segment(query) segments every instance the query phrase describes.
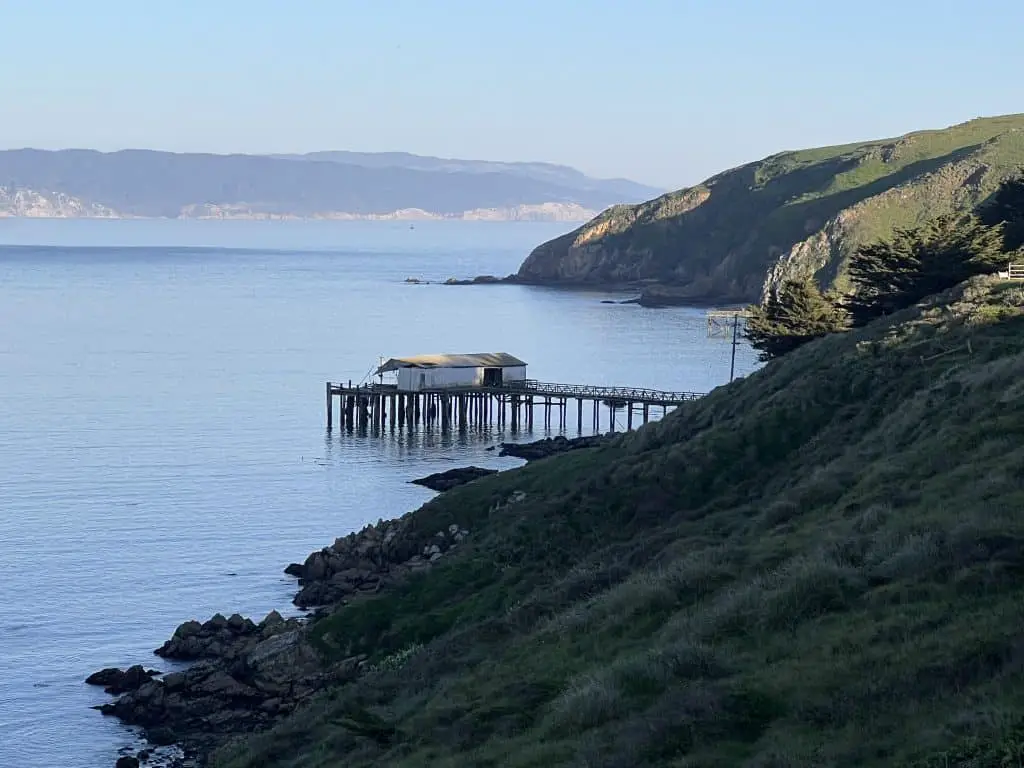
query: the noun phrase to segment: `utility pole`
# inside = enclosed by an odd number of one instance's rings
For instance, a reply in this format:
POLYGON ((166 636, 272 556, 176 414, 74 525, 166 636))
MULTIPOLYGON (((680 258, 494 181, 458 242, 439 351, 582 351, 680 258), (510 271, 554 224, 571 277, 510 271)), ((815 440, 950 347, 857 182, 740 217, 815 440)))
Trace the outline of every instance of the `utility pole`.
POLYGON ((733 317, 732 350, 731 348, 730 384, 734 379, 735 365, 737 341, 738 333, 739 313, 733 315, 733 317))
POLYGON ((739 326, 741 321, 745 321, 751 315, 748 309, 734 308, 718 310, 708 310, 706 314, 707 324, 707 338, 729 339, 731 335, 731 358, 729 383, 735 380, 736 351, 739 344, 739 326), (730 333, 729 318, 732 320, 730 333))

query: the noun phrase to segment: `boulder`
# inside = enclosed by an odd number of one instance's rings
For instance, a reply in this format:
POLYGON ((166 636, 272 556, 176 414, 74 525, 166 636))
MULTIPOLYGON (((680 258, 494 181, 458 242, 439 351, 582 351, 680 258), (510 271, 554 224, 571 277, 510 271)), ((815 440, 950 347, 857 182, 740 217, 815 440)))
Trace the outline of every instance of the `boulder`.
POLYGON ((203 625, 193 619, 180 625, 175 631, 173 635, 174 637, 183 639, 193 635, 199 634, 203 629, 203 625))
POLYGON ((282 625, 286 622, 278 611, 272 610, 262 621, 259 626, 265 632, 269 629, 273 629, 282 625))
POLYGON ((138 758, 134 756, 120 756, 115 763, 115 768, 139 768, 140 762, 138 758))
POLYGON ((118 681, 124 673, 120 668, 106 668, 92 674, 86 678, 85 682, 90 685, 101 686, 106 686, 111 685, 118 681))

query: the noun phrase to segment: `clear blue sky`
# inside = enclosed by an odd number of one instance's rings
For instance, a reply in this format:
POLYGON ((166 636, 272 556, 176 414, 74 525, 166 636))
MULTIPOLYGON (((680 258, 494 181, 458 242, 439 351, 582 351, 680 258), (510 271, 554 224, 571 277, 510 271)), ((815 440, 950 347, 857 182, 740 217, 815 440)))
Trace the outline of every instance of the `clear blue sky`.
POLYGON ((321 149, 399 150, 453 157, 560 162, 599 176, 624 176, 667 187, 684 186, 723 169, 779 150, 873 138, 995 114, 1024 111, 1024 3, 1019 0, 860 0, 851 3, 828 0, 313 0, 178 0, 174 3, 139 0, 0 0, 0 147, 89 147, 106 150, 130 147, 213 152, 297 152, 321 149))

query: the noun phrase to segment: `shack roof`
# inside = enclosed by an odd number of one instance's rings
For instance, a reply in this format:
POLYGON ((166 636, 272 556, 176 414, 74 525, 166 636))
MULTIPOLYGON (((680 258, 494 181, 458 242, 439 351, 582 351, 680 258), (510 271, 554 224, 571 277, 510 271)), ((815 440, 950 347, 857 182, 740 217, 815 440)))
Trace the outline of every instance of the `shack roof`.
POLYGON ((390 359, 377 369, 377 374, 393 371, 403 368, 502 368, 527 366, 525 362, 507 353, 501 352, 493 353, 447 354, 432 354, 390 359))

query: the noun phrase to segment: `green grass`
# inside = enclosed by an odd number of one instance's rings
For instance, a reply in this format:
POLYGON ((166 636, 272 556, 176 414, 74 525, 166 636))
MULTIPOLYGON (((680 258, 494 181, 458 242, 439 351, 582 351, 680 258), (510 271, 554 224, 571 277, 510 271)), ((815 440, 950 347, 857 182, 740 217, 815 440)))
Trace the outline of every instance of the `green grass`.
POLYGON ((980 278, 924 308, 906 311, 888 323, 817 341, 605 448, 575 451, 441 494, 411 517, 424 533, 455 522, 473 531, 465 549, 393 592, 344 608, 315 627, 326 664, 357 652, 370 653, 376 670, 352 684, 326 692, 279 726, 219 754, 221 768, 268 766, 846 766, 1024 766, 1024 291, 1012 284, 980 278))
POLYGON ((779 277, 816 274, 825 286, 844 287, 846 262, 858 245, 890 235, 896 226, 913 226, 939 214, 971 209, 992 193, 1000 181, 1024 168, 1024 114, 971 121, 942 130, 913 133, 893 139, 783 153, 718 174, 696 187, 673 192, 637 206, 616 206, 577 230, 538 247, 523 264, 519 273, 524 279, 572 283, 617 282, 652 279, 683 287, 695 297, 740 301, 758 301, 768 272, 784 258, 779 277))

